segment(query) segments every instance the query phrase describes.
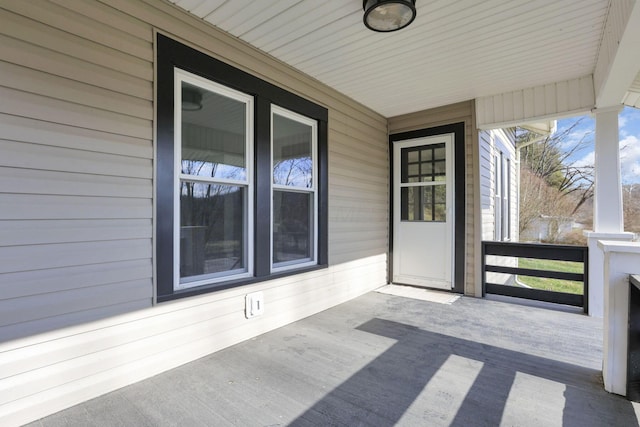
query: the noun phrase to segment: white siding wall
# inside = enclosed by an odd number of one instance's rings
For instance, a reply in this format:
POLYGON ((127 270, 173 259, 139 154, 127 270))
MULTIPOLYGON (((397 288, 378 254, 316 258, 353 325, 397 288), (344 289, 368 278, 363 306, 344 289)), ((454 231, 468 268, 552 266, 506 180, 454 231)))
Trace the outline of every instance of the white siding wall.
POLYGON ((466 184, 465 199, 466 205, 465 232, 466 236, 465 259, 465 295, 478 295, 479 287, 479 257, 480 251, 479 244, 480 240, 479 229, 476 225, 478 221, 476 214, 479 210, 476 194, 478 181, 476 177, 477 139, 475 120, 474 101, 468 101, 442 107, 389 118, 389 130, 390 134, 439 126, 443 125, 463 122, 465 126, 466 158, 465 162, 466 184))
POLYGON ((481 180, 480 184, 482 217, 482 240, 494 240, 495 232, 495 212, 496 170, 495 155, 499 157, 501 151, 504 157, 510 159, 510 168, 509 172, 511 176, 509 189, 511 204, 509 208, 511 217, 510 230, 511 241, 518 241, 518 169, 515 148, 510 135, 501 130, 479 131, 480 151, 480 172, 481 180))
POLYGON ((482 240, 493 240, 494 234, 494 209, 495 201, 493 196, 495 187, 494 134, 490 131, 479 131, 480 171, 480 187, 481 199, 482 221, 482 240))
MULTIPOLYGON (((480 184, 482 217, 482 240, 495 241, 496 207, 496 169, 500 167, 496 162, 496 157, 500 158, 501 151, 504 158, 509 158, 510 173, 511 177, 509 190, 510 194, 510 241, 518 241, 518 171, 515 148, 513 141, 513 134, 498 129, 479 132, 480 150, 480 172, 481 180, 480 184)), ((487 263, 493 265, 517 267, 517 259, 494 256, 487 256, 487 263)), ((487 279, 488 283, 504 284, 512 280, 514 276, 497 273, 487 273, 487 279)))
POLYGON ((338 93, 160 0, 67 1, 63 0, 0 1, 0 264, 0 426, 18 425, 155 374, 338 304, 386 283, 388 220, 388 187, 387 120, 338 93), (161 31, 257 76, 326 106, 329 110, 329 269, 153 306, 153 158, 154 30, 161 31), (264 290, 266 315, 249 321, 243 317, 245 292, 264 290))

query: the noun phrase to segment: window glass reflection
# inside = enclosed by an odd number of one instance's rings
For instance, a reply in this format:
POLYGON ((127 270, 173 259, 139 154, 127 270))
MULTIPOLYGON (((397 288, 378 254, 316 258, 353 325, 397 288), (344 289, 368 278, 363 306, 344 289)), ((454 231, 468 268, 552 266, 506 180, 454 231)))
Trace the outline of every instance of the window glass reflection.
POLYGON ((273 264, 308 259, 312 258, 313 239, 312 209, 312 193, 308 193, 274 190, 273 195, 273 264))
POLYGON ((245 250, 246 232, 244 224, 246 197, 245 187, 183 181, 180 185, 180 272, 181 282, 185 282, 202 279, 198 276, 207 276, 229 272, 246 270, 246 257, 245 250))
POLYGON ((273 140, 272 144, 273 166, 273 183, 278 185, 308 188, 312 188, 313 168, 312 153, 312 127, 308 125, 273 113, 273 140))
POLYGON ((182 116, 182 173, 197 176, 238 180, 246 180, 246 105, 242 102, 182 81, 182 97, 183 101, 182 116))

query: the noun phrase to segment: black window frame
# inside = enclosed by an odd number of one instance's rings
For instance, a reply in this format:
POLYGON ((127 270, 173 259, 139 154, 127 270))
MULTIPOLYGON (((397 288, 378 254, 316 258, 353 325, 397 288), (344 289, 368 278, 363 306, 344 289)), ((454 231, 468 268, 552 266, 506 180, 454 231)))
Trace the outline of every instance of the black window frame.
POLYGON ((326 108, 199 51, 158 33, 156 41, 157 112, 156 119, 156 182, 155 197, 156 219, 156 301, 162 302, 302 273, 328 267, 328 112, 326 108), (254 96, 254 236, 254 269, 252 277, 209 284, 182 290, 174 290, 174 208, 174 71, 176 67, 247 94, 254 96), (317 216, 317 264, 275 273, 271 272, 271 108, 273 104, 317 121, 317 190, 318 204, 314 212, 317 216))

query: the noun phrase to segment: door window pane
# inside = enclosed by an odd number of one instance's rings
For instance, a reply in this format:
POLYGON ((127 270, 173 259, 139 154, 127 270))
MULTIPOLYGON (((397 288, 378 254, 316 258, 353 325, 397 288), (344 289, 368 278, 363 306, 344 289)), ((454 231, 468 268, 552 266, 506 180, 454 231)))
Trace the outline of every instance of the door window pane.
POLYGON ((425 182, 444 181, 446 172, 445 149, 443 144, 434 144, 428 147, 405 148, 401 152, 401 183, 425 182))
POLYGON ((406 221, 416 221, 421 220, 420 210, 422 209, 421 195, 420 193, 421 187, 401 187, 401 220, 406 221))
POLYGON ((312 193, 281 191, 273 191, 273 264, 309 259, 313 257, 312 250, 313 230, 312 203, 312 193))
POLYGON ((401 149, 401 184, 426 183, 421 185, 405 186, 400 188, 401 208, 401 221, 446 221, 446 173, 445 148, 444 144, 435 144, 428 146, 401 149))
POLYGON ((273 113, 273 184, 306 188, 313 188, 312 131, 312 127, 307 124, 273 113))
POLYGON ((246 188, 239 186, 200 183, 184 181, 180 183, 180 283, 201 279, 205 276, 217 275, 234 271, 246 271, 246 237, 245 222, 246 188))
POLYGON ((446 220, 446 205, 443 203, 437 203, 433 205, 432 221, 437 222, 445 222, 446 220))
POLYGON ((401 220, 406 221, 446 221, 446 185, 431 185, 429 186, 423 186, 401 187, 401 220))
POLYGON ((192 175, 220 179, 245 180, 247 175, 246 170, 246 103, 182 81, 182 139, 181 143, 182 161, 182 173, 192 175))
POLYGON ((433 188, 434 196, 434 203, 437 203, 442 204, 446 203, 446 186, 447 185, 443 184, 442 185, 438 185, 431 187, 433 188))

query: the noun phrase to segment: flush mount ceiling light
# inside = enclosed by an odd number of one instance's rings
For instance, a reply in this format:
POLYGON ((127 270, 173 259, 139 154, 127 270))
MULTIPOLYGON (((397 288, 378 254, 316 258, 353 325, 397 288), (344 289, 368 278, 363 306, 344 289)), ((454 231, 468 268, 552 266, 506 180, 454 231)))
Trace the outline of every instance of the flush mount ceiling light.
POLYGON ((203 95, 197 89, 189 87, 182 87, 182 110, 189 111, 196 111, 201 110, 203 106, 202 101, 203 95))
POLYGON ((366 27, 374 31, 381 32, 390 32, 402 29, 410 24, 416 18, 415 0, 363 0, 364 17, 363 20, 366 27))

